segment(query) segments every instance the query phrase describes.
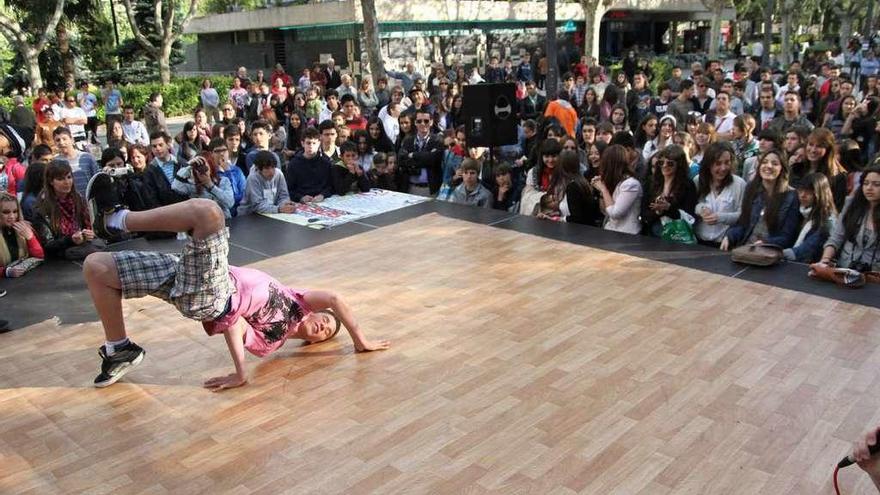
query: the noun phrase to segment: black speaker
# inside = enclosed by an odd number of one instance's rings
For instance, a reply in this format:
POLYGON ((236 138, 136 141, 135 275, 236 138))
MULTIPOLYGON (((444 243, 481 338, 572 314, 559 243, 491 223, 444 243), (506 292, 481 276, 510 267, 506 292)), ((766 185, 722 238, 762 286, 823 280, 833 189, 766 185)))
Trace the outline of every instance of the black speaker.
POLYGON ((518 123, 518 103, 516 97, 516 86, 512 83, 497 83, 493 84, 480 84, 464 86, 462 105, 462 112, 465 119, 467 146, 494 147, 518 143, 517 127, 518 123))

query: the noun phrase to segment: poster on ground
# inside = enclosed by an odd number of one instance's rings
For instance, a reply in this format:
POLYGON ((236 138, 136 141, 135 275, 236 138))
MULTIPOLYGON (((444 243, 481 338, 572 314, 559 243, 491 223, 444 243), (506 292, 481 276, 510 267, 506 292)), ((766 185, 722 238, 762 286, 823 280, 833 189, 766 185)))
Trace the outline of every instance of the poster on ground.
POLYGON ((291 214, 278 213, 262 215, 278 220, 314 228, 334 227, 349 222, 365 218, 431 200, 431 198, 402 193, 380 189, 373 189, 368 192, 338 196, 332 196, 319 203, 298 203, 296 212, 291 214))

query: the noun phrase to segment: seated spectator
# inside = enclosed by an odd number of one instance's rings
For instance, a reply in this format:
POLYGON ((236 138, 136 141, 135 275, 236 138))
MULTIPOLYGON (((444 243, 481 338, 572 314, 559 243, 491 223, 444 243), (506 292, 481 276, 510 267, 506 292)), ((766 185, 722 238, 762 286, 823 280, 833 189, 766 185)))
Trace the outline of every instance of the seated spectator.
POLYGON ((799 233, 793 247, 783 250, 784 257, 788 260, 804 263, 816 263, 821 257, 823 248, 833 227, 836 220, 837 212, 833 203, 833 198, 827 178, 822 173, 812 173, 803 178, 797 189, 798 198, 800 205, 801 220, 799 233))
POLYGON ((378 117, 374 116, 369 119, 367 127, 369 141, 372 149, 377 152, 390 153, 394 153, 394 144, 386 135, 384 126, 382 122, 378 117))
POLYGON ((678 146, 670 145, 657 152, 655 157, 656 165, 653 169, 653 174, 649 191, 645 194, 642 209, 642 220, 646 234, 656 237, 660 237, 663 230, 662 218, 667 217, 674 220, 680 219, 682 210, 693 217, 697 199, 697 192, 694 183, 689 177, 689 163, 684 149, 678 146))
POLYGON ((63 126, 61 122, 55 119, 53 108, 49 105, 45 105, 40 112, 43 117, 43 120, 38 122, 34 132, 34 145, 38 145, 43 144, 53 146, 54 144, 54 130, 63 126))
POLYGON ((519 193, 513 180, 511 168, 509 165, 503 163, 495 167, 494 174, 495 183, 492 191, 493 195, 492 208, 494 209, 513 212, 518 211, 519 197, 519 193))
POLYGON ((353 131, 362 130, 366 130, 367 124, 367 120, 360 116, 360 110, 356 101, 356 97, 351 94, 347 94, 342 96, 340 101, 343 115, 344 115, 344 122, 343 124, 353 131))
POLYGON ((699 175, 700 162, 695 160, 694 157, 697 153, 697 147, 695 141, 689 133, 685 131, 676 131, 672 137, 671 143, 683 148, 688 158, 689 164, 689 178, 693 180, 699 175))
POLYGON ((559 209, 559 201, 552 193, 547 192, 542 194, 536 215, 537 218, 546 219, 554 221, 559 221, 561 218, 561 213, 559 209))
POLYGON ((561 145, 557 139, 547 138, 540 146, 540 161, 527 172, 525 185, 521 194, 520 214, 532 216, 536 214, 538 205, 543 194, 548 191, 553 171, 557 163, 558 156, 562 150, 561 145))
POLYGON ((641 184, 633 175, 629 155, 625 147, 620 145, 611 145, 603 152, 600 164, 600 175, 593 178, 591 182, 593 186, 600 194, 600 208, 606 217, 603 227, 608 230, 632 234, 638 234, 641 230, 641 225, 639 219, 641 200, 643 194, 641 184))
POLYGON ((122 125, 125 139, 129 144, 135 144, 148 145, 151 139, 146 127, 142 122, 135 120, 135 111, 133 106, 129 105, 125 105, 123 112, 123 121, 122 125))
POLYGON ((334 165, 332 168, 332 178, 334 194, 339 195, 344 195, 354 192, 368 192, 370 189, 370 182, 365 172, 359 163, 358 148, 353 142, 346 142, 340 147, 343 163, 342 165, 334 165))
POLYGON ((553 170, 549 191, 554 197, 559 199, 559 209, 561 221, 586 225, 599 226, 603 217, 592 187, 584 178, 576 151, 570 150, 563 150, 559 156, 557 165, 553 170))
POLYGON ((836 208, 842 208, 847 195, 847 181, 848 175, 838 159, 835 139, 833 134, 828 129, 819 127, 813 130, 808 137, 805 151, 806 161, 793 165, 791 171, 792 177, 791 181, 794 186, 798 186, 803 178, 810 173, 819 172, 824 174, 829 180, 836 208))
POLYGON ((797 236, 799 223, 799 212, 796 192, 789 185, 789 167, 784 152, 773 150, 761 155, 756 176, 747 186, 744 195, 742 212, 738 221, 727 232, 720 245, 720 249, 725 251, 738 246, 759 242, 777 245, 783 248, 792 247, 797 236))
POLYGON ((759 132, 758 139, 758 155, 745 160, 743 164, 741 177, 748 183, 753 180, 757 173, 759 157, 765 153, 774 150, 779 149, 779 135, 774 129, 765 129, 759 132))
POLYGON ((331 160, 320 153, 321 137, 318 130, 313 127, 308 127, 303 134, 303 150, 297 153, 289 162, 286 171, 287 185, 291 198, 296 202, 320 202, 333 194, 333 185, 331 171, 331 160))
POLYGON ((219 175, 219 169, 212 156, 196 156, 176 172, 172 187, 174 191, 189 198, 198 198, 209 199, 218 204, 223 211, 226 219, 232 218, 231 210, 234 205, 234 198, 231 184, 228 178, 219 175))
POLYGON ((733 138, 731 142, 735 158, 734 162, 736 173, 741 173, 745 161, 758 155, 759 151, 758 141, 753 134, 754 127, 756 124, 753 116, 749 114, 742 114, 733 119, 732 134, 733 138))
MULTIPOLYGON (((186 198, 172 190, 171 184, 166 178, 163 171, 155 162, 149 163, 150 155, 148 148, 141 145, 131 145, 129 151, 129 160, 133 173, 127 175, 119 181, 122 196, 131 211, 144 211, 182 201, 186 198)), ((149 234, 148 237, 166 237, 166 234, 149 234)))
POLYGON ((242 138, 241 130, 237 124, 231 124, 224 127, 223 133, 223 137, 226 142, 228 160, 231 166, 238 167, 246 178, 249 174, 249 168, 246 163, 247 147, 242 138))
POLYGON ((72 260, 81 260, 90 254, 102 250, 106 245, 101 239, 97 238, 92 228, 88 207, 82 196, 75 190, 73 175, 70 165, 67 161, 55 159, 46 166, 44 191, 37 204, 34 227, 46 254, 50 257, 72 260))
POLYGON ((880 183, 880 166, 874 165, 863 170, 860 185, 846 201, 845 205, 826 242, 820 262, 826 264, 834 264, 839 267, 853 269, 861 272, 880 271, 880 234, 880 183))
POLYGON ((35 206, 39 196, 42 191, 44 183, 45 168, 52 154, 51 149, 46 145, 36 145, 31 153, 30 162, 27 168, 24 183, 24 188, 21 203, 22 214, 25 220, 29 222, 34 222, 35 206))
POLYGON ((393 191, 396 190, 396 178, 393 170, 389 167, 388 160, 388 155, 382 152, 379 152, 373 155, 373 165, 367 173, 367 176, 370 182, 371 188, 375 188, 393 191))
POLYGON ((296 209, 295 204, 291 202, 284 174, 276 168, 277 156, 266 150, 261 150, 254 156, 254 172, 247 177, 245 194, 243 201, 239 207, 239 214, 256 213, 293 213, 296 209))
POLYGON ((355 131, 352 141, 357 146, 358 158, 358 165, 365 171, 369 171, 372 166, 373 158, 375 153, 371 146, 369 136, 367 130, 355 131))
POLYGON ((232 189, 233 199, 233 204, 229 211, 232 217, 237 216, 237 208, 243 199, 246 186, 246 178, 240 169, 230 162, 228 155, 227 141, 220 137, 212 139, 207 148, 213 159, 213 163, 217 166, 217 176, 225 178, 229 180, 232 189))
POLYGON ((731 147, 724 143, 712 143, 707 149, 700 167, 697 182, 697 194, 698 198, 695 210, 698 221, 695 226, 695 234, 699 243, 718 248, 728 229, 738 221, 741 213, 743 197, 747 182, 733 173, 734 153, 731 147))
POLYGON ((151 164, 157 167, 165 178, 169 188, 174 176, 174 175, 180 167, 180 165, 176 157, 172 152, 172 139, 167 133, 161 131, 150 134, 150 144, 152 151, 153 159, 151 164))
POLYGON ((460 168, 462 177, 462 183, 453 191, 450 202, 487 208, 492 208, 492 194, 480 181, 479 177, 481 166, 477 160, 471 158, 467 158, 462 161, 460 168))
POLYGON ((442 184, 437 199, 446 200, 451 200, 451 196, 456 187, 461 184, 461 173, 460 166, 464 158, 456 153, 455 149, 457 145, 455 137, 447 136, 444 139, 444 146, 443 157, 441 162, 442 184))
POLYGON ((287 141, 281 155, 285 160, 289 160, 294 154, 302 149, 302 135, 304 131, 308 126, 306 117, 303 113, 295 111, 290 113, 286 133, 287 141))
POLYGON ((273 135, 273 130, 271 124, 265 119, 255 120, 251 125, 250 135, 253 142, 253 147, 247 153, 245 159, 245 164, 250 172, 256 156, 260 151, 268 151, 275 157, 276 167, 280 172, 281 162, 280 157, 275 153, 271 151, 270 143, 273 135))
POLYGON ((83 152, 76 148, 73 138, 69 130, 65 127, 58 127, 53 134, 58 154, 54 159, 67 162, 70 166, 72 173, 76 190, 81 196, 85 195, 86 187, 89 181, 98 171, 98 167, 94 157, 89 153, 83 152))
POLYGON ((0 192, 0 278, 15 278, 23 275, 37 266, 44 257, 44 253, 41 245, 30 224, 24 220, 20 206, 15 196, 5 192, 0 192))
POLYGON ((197 156, 202 153, 202 141, 199 133, 199 129, 194 121, 189 121, 184 124, 182 132, 178 135, 176 139, 178 143, 177 162, 182 166, 197 156))
POLYGON ((330 120, 324 120, 318 126, 318 130, 320 134, 320 145, 319 152, 332 163, 336 164, 341 163, 341 156, 340 156, 337 144, 338 133, 337 126, 330 120))

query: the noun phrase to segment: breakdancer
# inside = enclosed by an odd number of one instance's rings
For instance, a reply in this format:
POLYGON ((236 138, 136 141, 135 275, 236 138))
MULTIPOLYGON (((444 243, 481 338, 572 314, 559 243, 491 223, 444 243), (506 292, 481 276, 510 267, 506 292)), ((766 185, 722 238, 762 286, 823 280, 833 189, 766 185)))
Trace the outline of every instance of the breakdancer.
POLYGON ((144 359, 145 351, 128 338, 123 318, 121 299, 152 295, 174 305, 183 316, 201 322, 208 335, 224 334, 235 368, 235 373, 207 380, 203 385, 214 392, 247 384, 247 374, 244 366, 245 350, 261 357, 279 348, 290 338, 302 339, 312 344, 334 337, 342 323, 348 331, 358 352, 388 349, 390 343, 384 340, 372 341, 365 337, 348 306, 333 292, 313 290, 297 290, 285 286, 261 271, 228 265, 228 237, 222 210, 211 200, 195 199, 150 210, 134 212, 124 208, 113 177, 102 172, 94 176, 88 184, 87 194, 98 236, 107 237, 124 232, 168 231, 187 232, 189 236, 181 255, 131 251, 93 253, 85 260, 84 275, 94 304, 103 326, 106 340, 98 352, 102 360, 101 372, 94 380, 95 387, 106 387, 116 382, 144 359))

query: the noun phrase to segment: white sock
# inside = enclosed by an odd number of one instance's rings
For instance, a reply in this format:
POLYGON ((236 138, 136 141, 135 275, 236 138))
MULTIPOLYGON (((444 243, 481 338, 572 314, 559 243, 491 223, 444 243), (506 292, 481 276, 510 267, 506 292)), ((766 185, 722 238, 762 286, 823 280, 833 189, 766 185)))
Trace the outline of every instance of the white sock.
POLYGON ((107 357, 111 357, 115 352, 117 347, 123 347, 130 342, 127 337, 120 340, 114 341, 105 341, 105 353, 107 357))
POLYGON ((126 232, 129 230, 126 228, 125 221, 127 216, 130 211, 126 209, 122 209, 111 214, 105 217, 105 222, 108 227, 122 231, 126 232))

